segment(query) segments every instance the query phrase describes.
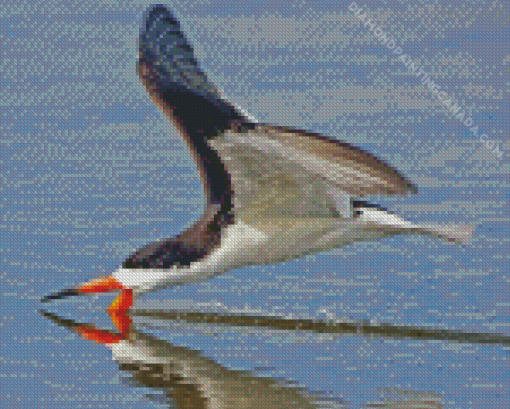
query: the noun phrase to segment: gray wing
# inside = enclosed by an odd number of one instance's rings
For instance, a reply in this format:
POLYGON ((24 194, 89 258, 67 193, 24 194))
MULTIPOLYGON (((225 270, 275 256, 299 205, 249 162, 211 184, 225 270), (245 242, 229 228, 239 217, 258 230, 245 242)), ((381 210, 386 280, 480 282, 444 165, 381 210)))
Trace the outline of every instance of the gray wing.
POLYGON ((230 176, 234 194, 234 207, 236 214, 248 219, 316 217, 350 217, 350 196, 363 196, 369 194, 403 194, 417 189, 395 170, 370 154, 347 144, 318 135, 281 127, 259 125, 252 129, 232 129, 209 141, 210 146, 217 152, 230 176))

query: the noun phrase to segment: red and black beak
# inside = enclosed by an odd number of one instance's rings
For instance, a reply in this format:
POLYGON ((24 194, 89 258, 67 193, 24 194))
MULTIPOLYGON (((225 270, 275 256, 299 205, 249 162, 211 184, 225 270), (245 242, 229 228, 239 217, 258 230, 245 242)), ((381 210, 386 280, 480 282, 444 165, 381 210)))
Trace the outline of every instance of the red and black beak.
POLYGON ((101 278, 92 280, 74 289, 69 289, 63 290, 53 294, 48 295, 41 299, 42 302, 48 302, 52 300, 64 298, 72 296, 76 296, 89 294, 94 293, 108 292, 120 290, 122 291, 127 289, 117 280, 112 276, 106 276, 101 278))
MULTIPOLYGON (((120 294, 110 306, 108 312, 120 332, 120 336, 122 337, 129 332, 132 323, 130 318, 128 312, 133 303, 133 290, 124 286, 112 276, 106 276, 101 278, 92 280, 75 289, 62 290, 57 293, 46 296, 40 301, 47 302, 51 300, 65 298, 65 297, 83 295, 94 293, 102 293, 116 291, 120 291, 120 294)), ((104 335, 102 331, 88 330, 83 330, 93 338, 96 334, 100 339, 104 335)))

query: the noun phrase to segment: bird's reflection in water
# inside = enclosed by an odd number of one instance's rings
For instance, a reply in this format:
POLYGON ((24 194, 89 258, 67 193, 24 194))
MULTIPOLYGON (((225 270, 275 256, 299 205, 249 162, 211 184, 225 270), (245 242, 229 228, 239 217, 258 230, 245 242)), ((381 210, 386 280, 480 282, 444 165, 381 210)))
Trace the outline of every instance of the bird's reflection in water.
POLYGON ((164 394, 163 402, 168 403, 169 407, 195 409, 290 409, 325 408, 342 407, 339 402, 328 401, 309 393, 304 389, 280 383, 270 378, 255 376, 249 372, 232 370, 222 366, 198 352, 184 347, 175 346, 168 342, 137 331, 134 325, 124 335, 97 329, 92 325, 76 323, 72 320, 62 318, 45 311, 40 311, 43 315, 59 325, 81 334, 84 338, 101 343, 110 349, 121 370, 130 372, 135 385, 156 389, 164 394))
MULTIPOLYGON (((344 402, 329 400, 300 388, 265 377, 258 377, 247 371, 231 370, 204 356, 199 352, 183 347, 175 346, 168 342, 137 331, 130 317, 124 318, 130 322, 129 329, 116 333, 98 329, 91 325, 78 323, 72 320, 62 318, 45 311, 41 311, 42 315, 50 319, 57 324, 79 334, 85 338, 103 344, 110 349, 121 370, 131 373, 128 384, 150 388, 159 394, 147 397, 174 408, 202 409, 269 409, 344 408, 344 402)), ((438 409, 444 407, 436 394, 412 391, 392 390, 382 390, 383 397, 380 401, 367 403, 364 408, 403 408, 438 409)), ((133 311, 134 315, 145 316, 150 315, 148 311, 133 311)), ((157 312, 155 316, 162 320, 162 312, 157 312)), ((209 314, 203 314, 202 320, 207 321, 209 314)), ((176 319, 170 312, 168 320, 176 319)), ((395 336, 393 329, 388 335, 395 336)), ((493 343, 495 339, 484 340, 493 343)), ((277 325, 275 319, 271 326, 277 325)), ((411 338, 416 338, 414 331, 411 338)), ((506 339, 498 339, 506 343, 506 339)), ((337 327, 333 332, 339 332, 337 327)))

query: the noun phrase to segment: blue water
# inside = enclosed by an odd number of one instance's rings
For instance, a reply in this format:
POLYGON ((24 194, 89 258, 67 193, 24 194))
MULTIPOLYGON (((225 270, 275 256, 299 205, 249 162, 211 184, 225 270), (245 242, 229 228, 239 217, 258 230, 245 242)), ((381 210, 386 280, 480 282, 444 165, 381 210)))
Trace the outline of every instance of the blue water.
MULTIPOLYGON (((465 246, 446 245, 428 237, 401 237, 360 244, 282 264, 241 269, 200 284, 165 290, 142 297, 139 304, 178 300, 301 317, 332 317, 472 332, 509 333, 508 192, 510 119, 508 86, 509 46, 508 4, 461 1, 440 5, 430 1, 357 3, 375 16, 380 25, 466 112, 478 127, 506 153, 501 160, 437 101, 348 9, 349 2, 278 2, 173 1, 167 5, 175 12, 210 78, 232 99, 260 121, 321 132, 364 148, 400 169, 421 191, 409 198, 371 198, 410 220, 475 224, 473 243, 465 246)), ((200 216, 204 202, 194 163, 172 127, 151 103, 135 73, 136 41, 144 6, 134 1, 7 1, 1 3, 2 71, 0 86, 1 148, 1 359, 1 408, 144 408, 165 407, 146 398, 146 390, 125 385, 110 351, 46 320, 38 312, 42 295, 112 272, 134 248, 150 241, 178 234, 200 216)), ((380 399, 385 390, 434 394, 447 409, 509 407, 508 346, 288 332, 180 325, 145 331, 172 344, 195 350, 228 369, 253 371, 253 375, 285 380, 345 402, 346 407, 357 408, 380 399)), ((49 308, 63 317, 110 326, 104 311, 112 297, 103 296, 55 302, 49 308)))

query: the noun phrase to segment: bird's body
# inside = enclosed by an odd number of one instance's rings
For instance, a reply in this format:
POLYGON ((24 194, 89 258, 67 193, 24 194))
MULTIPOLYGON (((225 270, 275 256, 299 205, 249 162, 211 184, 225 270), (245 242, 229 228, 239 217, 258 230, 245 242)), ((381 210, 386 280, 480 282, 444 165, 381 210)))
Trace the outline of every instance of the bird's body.
POLYGON ((406 221, 382 209, 356 207, 352 219, 334 218, 321 218, 283 219, 260 221, 254 224, 249 224, 240 219, 222 229, 220 244, 205 255, 186 265, 175 264, 164 268, 126 268, 122 266, 113 273, 113 277, 139 294, 181 284, 190 284, 209 279, 216 275, 248 265, 263 265, 283 262, 309 254, 334 249, 358 241, 368 241, 400 234, 428 234, 450 238, 454 235, 459 242, 463 235, 469 236, 469 228, 459 227, 450 232, 446 231, 441 234, 441 226, 421 226, 406 221))
POLYGON ((316 252, 330 250, 355 241, 372 240, 398 234, 428 234, 451 241, 468 240, 471 230, 466 226, 418 225, 404 220, 386 210, 356 199, 367 195, 416 193, 417 189, 393 168, 361 149, 325 136, 290 128, 261 124, 223 97, 201 70, 176 18, 164 6, 153 6, 147 12, 140 38, 139 75, 151 98, 176 127, 192 154, 199 170, 207 200, 206 212, 193 226, 176 237, 153 243, 136 251, 107 279, 85 287, 89 293, 95 287, 127 290, 137 294, 178 284, 200 281, 226 271, 248 265, 277 263, 316 252))

